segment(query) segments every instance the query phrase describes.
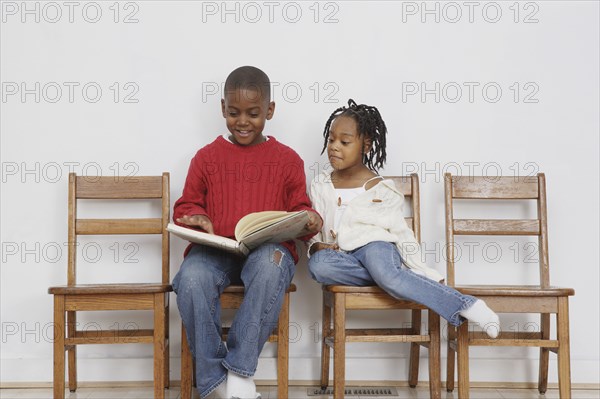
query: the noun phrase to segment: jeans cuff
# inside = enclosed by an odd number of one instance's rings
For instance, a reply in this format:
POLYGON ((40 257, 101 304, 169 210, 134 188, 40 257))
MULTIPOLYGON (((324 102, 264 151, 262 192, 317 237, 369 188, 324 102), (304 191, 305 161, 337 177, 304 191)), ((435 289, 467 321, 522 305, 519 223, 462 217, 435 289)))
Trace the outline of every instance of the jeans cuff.
POLYGON ((240 375, 244 377, 252 377, 255 373, 255 371, 251 372, 245 371, 230 365, 226 360, 223 360, 222 363, 223 367, 224 367, 228 370, 240 375))
POLYGON ((461 324, 467 320, 467 319, 460 315, 460 311, 462 310, 460 310, 456 312, 447 320, 449 324, 450 324, 456 327, 460 326, 461 324))
POLYGON ((200 392, 200 395, 202 398, 206 397, 214 391, 222 382, 226 380, 227 376, 227 374, 224 374, 217 382, 212 385, 207 389, 203 392, 200 392))
POLYGON ((463 301, 462 307, 455 312, 448 321, 452 325, 457 327, 467 320, 467 319, 460 315, 460 312, 464 311, 470 307, 475 303, 477 299, 474 297, 465 295, 465 299, 463 301))

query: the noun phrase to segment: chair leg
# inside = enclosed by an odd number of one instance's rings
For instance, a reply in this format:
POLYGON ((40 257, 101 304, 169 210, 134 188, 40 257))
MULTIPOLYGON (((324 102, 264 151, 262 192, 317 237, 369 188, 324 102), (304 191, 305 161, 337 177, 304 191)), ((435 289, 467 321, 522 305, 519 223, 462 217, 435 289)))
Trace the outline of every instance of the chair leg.
POLYGON ((193 362, 192 355, 188 344, 185 327, 184 327, 182 322, 181 329, 181 395, 181 399, 191 399, 192 393, 192 377, 193 369, 192 360, 193 362))
MULTIPOLYGON (((418 382, 419 364, 420 346, 417 342, 411 343, 409 362, 409 386, 414 389, 417 386, 418 382)), ((413 309, 411 313, 412 313, 412 334, 417 335, 421 334, 421 313, 422 313, 420 309, 413 309)))
POLYGON ((468 341, 469 337, 468 322, 464 321, 457 329, 457 353, 458 375, 458 397, 461 399, 469 399, 469 345, 468 341))
POLYGON ((571 398, 570 356, 569 318, 568 307, 568 297, 562 297, 558 299, 557 326, 557 338, 559 342, 558 355, 558 363, 559 395, 561 399, 571 398))
POLYGON ((440 369, 441 365, 440 354, 440 316, 431 310, 428 310, 429 338, 430 336, 429 349, 429 376, 430 398, 435 399, 441 399, 441 374, 440 369))
MULTIPOLYGON (((549 355, 549 348, 540 348, 539 371, 538 390, 540 394, 545 394, 547 389, 548 379, 549 355)), ((541 339, 548 340, 550 336, 550 314, 541 314, 540 325, 541 339)))
POLYGON ((192 358, 192 387, 197 388, 197 381, 196 368, 196 364, 193 357, 192 358))
POLYGON ((165 372, 164 370, 165 364, 164 354, 165 350, 165 319, 164 315, 165 301, 165 293, 159 293, 154 295, 154 335, 153 339, 154 345, 153 351, 154 363, 154 399, 164 399, 164 388, 165 384, 164 380, 165 372))
POLYGON ((448 325, 447 329, 448 333, 447 346, 447 365, 446 388, 447 392, 451 392, 454 390, 455 366, 455 349, 452 348, 451 343, 456 344, 456 329, 454 326, 448 325))
POLYGON ((54 295, 54 340, 53 349, 54 353, 53 378, 53 393, 54 399, 64 399, 65 395, 65 326, 65 301, 63 295, 54 295))
MULTIPOLYGON (((68 355, 68 374, 69 388, 70 392, 75 392, 77 388, 77 361, 76 357, 77 351, 77 346, 72 344, 67 351, 68 355)), ((67 314, 67 337, 74 337, 76 329, 76 312, 70 310, 67 314)))
POLYGON ((165 340, 163 357, 164 359, 164 388, 169 390, 170 386, 170 338, 169 307, 168 302, 164 308, 165 332, 165 340))
POLYGON ((322 315, 322 325, 321 348, 321 389, 325 390, 327 388, 329 381, 330 353, 330 349, 325 340, 331 333, 331 307, 326 302, 326 297, 330 299, 330 294, 323 292, 322 315))
POLYGON ((278 384, 278 398, 288 398, 289 370, 289 292, 286 292, 284 298, 283 305, 280 312, 278 324, 277 359, 278 357, 277 366, 278 370, 277 374, 278 384))
POLYGON ((345 394, 345 342, 346 338, 345 319, 345 294, 339 293, 335 293, 334 296, 334 390, 333 395, 334 399, 343 399, 345 394))

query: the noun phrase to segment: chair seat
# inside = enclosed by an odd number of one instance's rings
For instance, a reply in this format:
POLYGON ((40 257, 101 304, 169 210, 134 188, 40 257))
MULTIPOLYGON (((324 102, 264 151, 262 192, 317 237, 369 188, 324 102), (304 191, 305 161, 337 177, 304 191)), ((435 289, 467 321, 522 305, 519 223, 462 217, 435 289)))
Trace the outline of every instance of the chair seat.
MULTIPOLYGON (((238 293, 243 294, 245 291, 245 287, 242 285, 230 285, 224 289, 223 293, 238 293)), ((296 292, 297 287, 296 286, 296 285, 292 283, 287 289, 286 292, 296 292)))
POLYGON ((173 288, 170 284, 148 283, 124 283, 122 284, 81 284, 66 286, 58 286, 48 288, 48 294, 61 295, 73 295, 108 294, 148 294, 172 292, 173 288))
POLYGON ((377 286, 358 286, 336 285, 323 285, 322 288, 325 291, 336 293, 369 293, 373 294, 380 293, 386 293, 384 290, 377 286))
POLYGON ((462 285, 453 287, 465 295, 480 296, 484 297, 488 296, 525 297, 554 297, 573 296, 575 292, 573 288, 556 287, 552 286, 543 288, 539 285, 462 285))

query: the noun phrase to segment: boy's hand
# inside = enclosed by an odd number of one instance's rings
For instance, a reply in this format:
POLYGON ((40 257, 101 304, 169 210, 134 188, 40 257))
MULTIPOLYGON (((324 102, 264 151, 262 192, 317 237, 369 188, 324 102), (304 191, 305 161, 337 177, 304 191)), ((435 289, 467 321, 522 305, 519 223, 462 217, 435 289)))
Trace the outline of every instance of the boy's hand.
POLYGON ((329 243, 315 242, 310 248, 310 253, 311 255, 321 250, 326 249, 331 249, 336 251, 340 249, 337 243, 333 243, 327 244, 329 243))
POLYGON ((314 212, 310 211, 308 211, 309 222, 306 224, 305 229, 308 233, 315 233, 320 231, 322 227, 322 221, 320 216, 314 212))
POLYGON ((185 224, 189 226, 199 227, 205 231, 210 234, 214 234, 214 231, 212 223, 208 217, 204 215, 195 215, 191 216, 185 215, 183 217, 175 219, 177 222, 185 224))

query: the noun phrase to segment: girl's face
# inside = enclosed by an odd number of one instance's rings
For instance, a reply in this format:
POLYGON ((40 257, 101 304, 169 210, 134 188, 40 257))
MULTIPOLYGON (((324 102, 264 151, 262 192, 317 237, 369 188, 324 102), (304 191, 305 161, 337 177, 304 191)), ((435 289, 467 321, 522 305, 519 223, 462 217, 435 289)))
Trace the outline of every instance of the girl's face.
POLYGON ((350 169, 356 167, 363 167, 363 152, 368 152, 368 144, 364 137, 359 136, 358 127, 356 122, 352 117, 342 116, 338 116, 332 123, 330 129, 327 147, 327 152, 330 163, 334 170, 339 171, 350 169))

